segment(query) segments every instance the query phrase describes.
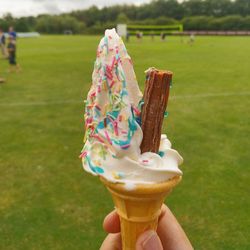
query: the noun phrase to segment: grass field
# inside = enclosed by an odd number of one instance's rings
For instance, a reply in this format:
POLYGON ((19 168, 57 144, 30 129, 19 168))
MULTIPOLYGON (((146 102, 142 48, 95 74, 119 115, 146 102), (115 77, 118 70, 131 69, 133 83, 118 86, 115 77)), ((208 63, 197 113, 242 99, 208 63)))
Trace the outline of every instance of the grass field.
MULTIPOLYGON (((7 61, 0 60, 0 76, 7 78, 7 83, 0 86, 0 249, 7 250, 16 249, 25 250, 34 249, 38 250, 77 249, 91 250, 98 249, 106 233, 102 229, 102 219, 113 207, 110 196, 97 178, 91 176, 83 171, 78 156, 82 147, 83 131, 83 102, 90 85, 95 51, 100 37, 74 36, 44 36, 34 39, 19 39, 18 44, 18 60, 22 67, 22 73, 7 74, 7 61)), ((133 59, 137 76, 142 88, 144 84, 144 70, 151 66, 172 70, 174 74, 174 86, 171 90, 171 97, 168 110, 169 114, 163 128, 175 147, 186 160, 182 167, 184 174, 183 182, 174 190, 167 203, 184 228, 196 249, 235 249, 246 250, 250 248, 249 213, 250 201, 249 197, 250 169, 249 149, 250 66, 250 37, 197 37, 194 46, 182 43, 178 37, 172 37, 166 42, 145 40, 140 43, 133 39, 126 45, 133 59)))

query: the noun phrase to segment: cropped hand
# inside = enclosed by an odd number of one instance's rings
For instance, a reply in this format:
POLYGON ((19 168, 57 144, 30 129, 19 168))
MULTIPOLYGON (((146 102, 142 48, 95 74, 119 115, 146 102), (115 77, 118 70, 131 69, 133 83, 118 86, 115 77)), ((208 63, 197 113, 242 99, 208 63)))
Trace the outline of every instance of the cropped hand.
MULTIPOLYGON (((162 205, 161 214, 159 217, 157 232, 149 230, 140 235, 136 243, 136 250, 192 250, 193 248, 185 233, 178 222, 175 217, 166 205, 162 205)), ((104 230, 109 233, 102 245, 100 250, 122 250, 122 246, 120 230, 120 222, 118 214, 114 211, 113 211, 105 217, 103 224, 104 230)))

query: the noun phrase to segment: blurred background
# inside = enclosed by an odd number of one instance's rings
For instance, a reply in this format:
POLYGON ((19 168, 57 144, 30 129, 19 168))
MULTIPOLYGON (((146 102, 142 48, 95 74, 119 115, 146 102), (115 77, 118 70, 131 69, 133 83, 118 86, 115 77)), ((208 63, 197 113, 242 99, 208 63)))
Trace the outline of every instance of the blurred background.
POLYGON ((163 132, 167 134, 175 149, 185 158, 181 168, 184 172, 183 181, 166 201, 191 240, 195 249, 250 249, 249 208, 250 159, 249 155, 250 59, 250 0, 202 0, 108 1, 52 0, 48 1, 26 0, 0 0, 0 131, 0 249, 8 250, 13 249, 98 249, 106 235, 102 228, 102 221, 106 214, 114 208, 111 197, 99 180, 83 171, 79 155, 83 146, 84 126, 84 101, 91 84, 91 77, 97 46, 106 29, 118 26, 134 65, 140 87, 143 92, 145 79, 144 71, 152 66, 173 71, 174 75, 168 108, 169 114, 164 123, 163 132))
POLYGON ((47 0, 40 1, 36 0, 26 0, 21 2, 18 0, 7 1, 1 0, 1 4, 0 13, 1 17, 0 24, 3 29, 8 29, 10 23, 14 25, 16 30, 20 32, 26 32, 35 31, 48 34, 62 34, 68 30, 75 34, 101 34, 104 29, 114 27, 118 23, 153 25, 184 24, 185 31, 193 30, 200 31, 248 31, 250 24, 250 5, 249 0, 237 0, 233 1, 227 0, 191 0, 187 1, 167 0, 153 0, 155 1, 139 0, 135 1, 129 0, 120 0, 122 1, 112 0, 107 3, 103 0, 98 0, 93 3, 92 1, 76 0, 71 1, 67 0, 55 0, 51 1, 47 0))

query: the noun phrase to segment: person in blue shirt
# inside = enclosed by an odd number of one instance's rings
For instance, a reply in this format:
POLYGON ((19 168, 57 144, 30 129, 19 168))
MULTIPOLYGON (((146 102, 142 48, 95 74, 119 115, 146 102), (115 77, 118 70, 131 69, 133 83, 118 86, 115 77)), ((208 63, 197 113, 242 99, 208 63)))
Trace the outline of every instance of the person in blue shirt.
POLYGON ((8 57, 6 47, 6 38, 2 28, 0 26, 0 43, 1 51, 3 58, 7 58, 8 57))
POLYGON ((9 37, 9 42, 7 48, 8 48, 9 60, 10 67, 9 72, 13 72, 15 70, 17 72, 21 71, 20 70, 20 67, 18 63, 17 65, 16 58, 16 42, 14 38, 10 34, 9 37))
POLYGON ((13 26, 10 26, 9 29, 9 36, 13 37, 14 40, 16 40, 17 36, 16 32, 14 30, 13 26))

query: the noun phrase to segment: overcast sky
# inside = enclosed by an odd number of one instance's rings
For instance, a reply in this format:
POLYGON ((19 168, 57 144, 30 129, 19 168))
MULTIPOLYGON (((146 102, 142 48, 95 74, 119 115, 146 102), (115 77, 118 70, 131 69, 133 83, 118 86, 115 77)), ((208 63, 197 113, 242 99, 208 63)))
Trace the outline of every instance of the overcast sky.
POLYGON ((0 0, 0 17, 7 13, 11 13, 12 15, 17 17, 24 16, 37 15, 43 13, 58 14, 64 12, 68 12, 72 10, 76 10, 88 8, 90 6, 95 5, 99 7, 108 6, 116 4, 124 4, 122 3, 131 4, 136 4, 138 5, 144 3, 150 2, 150 0, 0 0))

